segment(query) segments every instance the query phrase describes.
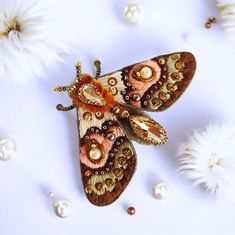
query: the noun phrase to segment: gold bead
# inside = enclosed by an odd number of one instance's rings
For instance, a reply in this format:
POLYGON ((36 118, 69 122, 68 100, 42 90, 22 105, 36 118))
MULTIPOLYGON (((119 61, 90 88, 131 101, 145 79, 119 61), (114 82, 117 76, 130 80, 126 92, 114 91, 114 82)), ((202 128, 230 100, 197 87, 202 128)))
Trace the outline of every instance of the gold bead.
POLYGON ((207 21, 205 24, 205 28, 209 29, 210 27, 211 29, 211 23, 207 21))
POLYGON ((140 101, 141 97, 139 93, 133 93, 132 96, 132 100, 136 101, 136 102, 140 101))

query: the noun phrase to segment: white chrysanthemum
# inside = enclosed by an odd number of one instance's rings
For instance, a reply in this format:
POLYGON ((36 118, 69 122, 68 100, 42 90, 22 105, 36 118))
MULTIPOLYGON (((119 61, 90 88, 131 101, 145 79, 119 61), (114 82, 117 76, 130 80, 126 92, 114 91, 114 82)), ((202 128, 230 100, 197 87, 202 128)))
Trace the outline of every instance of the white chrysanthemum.
POLYGON ((182 144, 179 149, 180 171, 186 174, 188 178, 194 181, 194 185, 202 185, 205 189, 211 193, 216 193, 220 191, 227 191, 227 192, 233 188, 234 190, 235 182, 235 126, 230 124, 225 124, 220 126, 218 125, 212 125, 208 126, 205 130, 201 132, 195 131, 193 135, 189 137, 188 141, 182 144))
POLYGON ((24 82, 36 76, 41 75, 45 68, 53 66, 67 50, 67 46, 59 40, 61 34, 61 30, 59 26, 56 27, 52 22, 56 19, 51 18, 51 12, 42 3, 42 1, 30 0, 1 0, 0 3, 0 79, 11 79, 15 82, 24 82))

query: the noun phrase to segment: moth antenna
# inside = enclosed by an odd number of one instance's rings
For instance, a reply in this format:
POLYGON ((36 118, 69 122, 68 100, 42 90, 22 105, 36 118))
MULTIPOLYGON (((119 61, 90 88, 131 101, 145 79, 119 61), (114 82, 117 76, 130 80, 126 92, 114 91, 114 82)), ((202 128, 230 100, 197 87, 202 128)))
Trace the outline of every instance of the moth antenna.
POLYGON ((95 78, 98 78, 100 76, 101 72, 101 64, 100 60, 97 60, 97 58, 94 62, 94 64, 96 68, 96 73, 95 78))
POLYGON ((75 108, 75 106, 73 104, 69 106, 64 106, 61 104, 59 104, 56 106, 57 110, 62 111, 69 111, 75 108))
POLYGON ((55 92, 63 92, 67 91, 69 93, 73 92, 75 89, 75 87, 71 86, 56 86, 54 89, 55 92))
POLYGON ((78 81, 82 80, 81 64, 81 63, 82 62, 78 61, 77 62, 75 66, 76 70, 76 82, 80 82, 78 81))

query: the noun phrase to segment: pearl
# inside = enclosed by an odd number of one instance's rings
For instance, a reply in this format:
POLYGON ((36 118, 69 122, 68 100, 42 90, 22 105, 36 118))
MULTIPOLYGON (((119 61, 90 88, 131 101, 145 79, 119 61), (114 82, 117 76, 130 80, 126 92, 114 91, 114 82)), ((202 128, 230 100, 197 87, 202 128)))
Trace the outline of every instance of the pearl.
POLYGON ((140 70, 140 76, 145 79, 150 79, 152 76, 152 69, 146 66, 144 67, 140 70))
POLYGON ((47 194, 49 198, 53 201, 52 204, 54 211, 59 217, 64 218, 68 217, 71 213, 71 205, 69 201, 64 199, 56 199, 54 198, 54 194, 52 192, 48 192, 48 194, 47 194))
POLYGON ((153 186, 153 196, 158 199, 162 199, 165 198, 168 190, 168 186, 167 183, 163 182, 158 182, 160 183, 155 183, 153 186))
POLYGON ((62 199, 58 199, 53 202, 53 207, 55 212, 59 217, 64 218, 68 217, 71 213, 71 207, 70 203, 66 200, 62 199))
POLYGON ((92 145, 90 150, 89 153, 89 158, 92 160, 98 160, 100 159, 102 155, 102 151, 95 145, 92 145))
POLYGON ((140 4, 132 3, 130 4, 129 4, 125 7, 124 11, 123 15, 124 13, 124 18, 127 23, 131 24, 135 24, 137 23, 142 10, 140 6, 138 5, 140 4))
POLYGON ((7 138, 5 139, 1 139, 0 142, 0 159, 4 161, 11 160, 13 157, 16 151, 16 145, 14 141, 11 139, 7 138))

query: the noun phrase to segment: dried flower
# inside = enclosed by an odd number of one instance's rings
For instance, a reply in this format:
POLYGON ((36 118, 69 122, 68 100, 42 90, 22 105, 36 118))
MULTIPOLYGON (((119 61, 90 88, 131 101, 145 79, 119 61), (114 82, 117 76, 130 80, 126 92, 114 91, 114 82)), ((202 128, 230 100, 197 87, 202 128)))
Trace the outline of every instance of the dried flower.
POLYGON ((0 79, 11 79, 15 82, 25 82, 34 77, 42 74, 45 68, 53 66, 56 61, 60 60, 62 55, 67 51, 67 46, 57 38, 60 38, 61 30, 59 27, 55 28, 51 23, 51 12, 45 8, 41 1, 31 0, 1 0, 0 3, 0 79))
POLYGON ((212 125, 208 126, 205 130, 201 132, 195 131, 193 135, 188 137, 188 141, 182 144, 179 149, 180 171, 186 174, 188 178, 194 181, 194 185, 201 185, 208 191, 213 194, 219 192, 223 191, 227 191, 235 187, 235 126, 230 124, 224 124, 220 126, 218 125, 212 125))

